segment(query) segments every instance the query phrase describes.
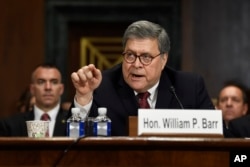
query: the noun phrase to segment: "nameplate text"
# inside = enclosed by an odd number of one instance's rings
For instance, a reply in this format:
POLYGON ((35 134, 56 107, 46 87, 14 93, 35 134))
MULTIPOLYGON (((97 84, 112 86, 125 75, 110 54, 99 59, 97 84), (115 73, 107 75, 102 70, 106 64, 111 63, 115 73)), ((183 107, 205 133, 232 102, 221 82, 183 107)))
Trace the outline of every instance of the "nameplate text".
POLYGON ((138 135, 147 134, 204 134, 214 134, 223 135, 223 131, 222 114, 221 110, 202 110, 170 109, 138 109, 138 135))

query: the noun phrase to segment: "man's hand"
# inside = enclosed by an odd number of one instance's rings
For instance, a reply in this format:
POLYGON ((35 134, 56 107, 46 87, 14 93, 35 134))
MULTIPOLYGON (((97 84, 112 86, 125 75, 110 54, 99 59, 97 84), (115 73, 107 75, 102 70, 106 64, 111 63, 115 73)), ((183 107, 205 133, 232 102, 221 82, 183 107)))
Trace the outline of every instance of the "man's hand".
POLYGON ((93 91, 100 85, 102 79, 102 75, 100 70, 96 68, 93 64, 91 64, 87 66, 84 66, 77 71, 78 72, 73 72, 71 75, 71 77, 73 84, 76 89, 76 95, 75 97, 78 103, 82 105, 84 105, 88 104, 91 100, 93 95, 93 91))

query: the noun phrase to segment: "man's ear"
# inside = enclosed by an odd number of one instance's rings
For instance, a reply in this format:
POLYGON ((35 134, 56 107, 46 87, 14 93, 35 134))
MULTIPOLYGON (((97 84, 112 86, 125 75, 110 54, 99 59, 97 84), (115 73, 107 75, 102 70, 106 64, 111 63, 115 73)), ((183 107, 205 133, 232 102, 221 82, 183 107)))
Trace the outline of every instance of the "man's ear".
POLYGON ((61 84, 61 90, 60 94, 62 95, 64 91, 64 84, 61 84))
POLYGON ((168 60, 168 53, 163 53, 165 54, 161 57, 162 61, 162 68, 163 70, 166 65, 168 60))
POLYGON ((248 104, 245 103, 244 105, 244 109, 243 114, 246 115, 248 111, 248 104))

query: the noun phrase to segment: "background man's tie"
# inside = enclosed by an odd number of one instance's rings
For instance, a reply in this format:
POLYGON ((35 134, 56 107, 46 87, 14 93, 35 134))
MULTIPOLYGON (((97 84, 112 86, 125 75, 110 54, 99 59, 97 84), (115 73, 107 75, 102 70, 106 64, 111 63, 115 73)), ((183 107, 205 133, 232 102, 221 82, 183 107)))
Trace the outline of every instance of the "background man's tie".
POLYGON ((41 116, 41 120, 46 121, 50 121, 50 116, 46 113, 45 113, 41 116))
POLYGON ((150 108, 149 104, 147 100, 147 99, 150 95, 150 93, 149 92, 146 92, 142 93, 138 93, 138 95, 137 95, 139 99, 139 104, 140 108, 150 108))
MULTIPOLYGON (((46 113, 45 113, 41 116, 40 120, 46 121, 50 121, 50 116, 46 113)), ((48 131, 46 133, 46 137, 49 137, 49 128, 48 131)))

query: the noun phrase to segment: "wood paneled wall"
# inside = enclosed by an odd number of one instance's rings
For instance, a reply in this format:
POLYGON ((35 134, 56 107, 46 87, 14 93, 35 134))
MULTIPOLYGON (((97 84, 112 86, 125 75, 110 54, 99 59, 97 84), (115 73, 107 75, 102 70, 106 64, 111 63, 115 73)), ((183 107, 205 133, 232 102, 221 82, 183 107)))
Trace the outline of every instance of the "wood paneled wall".
POLYGON ((232 79, 236 79, 242 81, 246 86, 250 87, 250 41, 250 0, 244 0, 238 1, 232 0, 182 0, 182 12, 183 28, 182 26, 183 33, 182 70, 187 71, 192 71, 201 74, 204 78, 211 97, 216 97, 224 81, 232 79))
POLYGON ((0 80, 0 116, 3 116, 11 114, 15 112, 16 103, 20 95, 25 88, 30 82, 30 76, 31 72, 36 65, 44 61, 44 0, 37 0, 33 1, 27 0, 1 0, 0 3, 0 80))

